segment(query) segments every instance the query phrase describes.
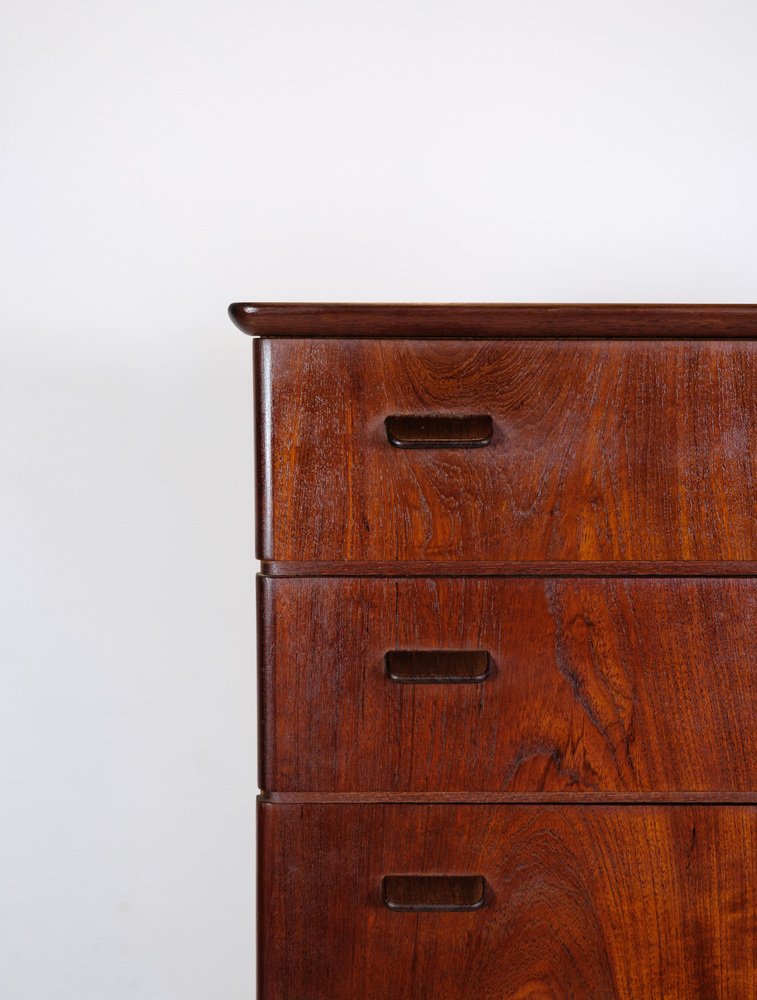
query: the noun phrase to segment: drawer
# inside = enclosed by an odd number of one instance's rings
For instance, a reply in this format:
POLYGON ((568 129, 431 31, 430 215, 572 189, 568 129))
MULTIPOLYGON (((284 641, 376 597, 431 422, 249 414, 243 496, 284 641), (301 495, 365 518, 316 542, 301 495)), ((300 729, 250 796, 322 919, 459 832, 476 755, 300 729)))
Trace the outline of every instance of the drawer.
POLYGON ((475 563, 622 561, 754 561, 757 557, 757 344, 753 341, 554 340, 508 341, 292 339, 256 341, 258 488, 258 554, 264 561, 377 563, 467 561, 475 563))
POLYGON ((673 998, 698 997, 749 1000, 757 995, 757 806, 462 806, 366 804, 335 805, 267 804, 260 805, 259 990, 260 1000, 452 1000, 530 998, 673 998))
POLYGON ((748 792, 757 790, 757 579, 700 578, 535 579, 491 577, 451 578, 258 578, 261 786, 269 791, 372 792, 623 792, 748 792))

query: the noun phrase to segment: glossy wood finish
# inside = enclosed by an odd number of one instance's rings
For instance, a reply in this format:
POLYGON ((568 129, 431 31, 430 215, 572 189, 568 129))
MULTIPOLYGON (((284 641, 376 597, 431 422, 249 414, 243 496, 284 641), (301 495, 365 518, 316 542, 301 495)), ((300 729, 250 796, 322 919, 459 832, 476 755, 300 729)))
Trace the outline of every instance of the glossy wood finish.
POLYGON ((678 561, 754 561, 757 557, 757 343, 749 341, 470 341, 256 340, 259 472, 259 557, 269 561, 401 562, 678 561), (484 448, 446 451, 396 449, 387 442, 384 421, 389 414, 485 413, 494 417, 493 441, 484 448))
POLYGON ((757 305, 648 305, 576 304, 528 305, 464 304, 442 305, 303 303, 234 303, 228 309, 233 322, 246 333, 266 337, 307 337, 488 338, 514 338, 573 337, 610 339, 639 337, 726 338, 757 337, 757 305))
POLYGON ((618 1000, 701 997, 710 1000, 752 1000, 757 994, 757 807, 639 806, 261 805, 259 998, 263 1000, 475 1000, 594 998, 618 1000), (475 875, 487 880, 487 906, 465 912, 394 912, 382 900, 383 878, 388 875, 475 875))
POLYGON ((260 781, 266 791, 259 807, 259 1000, 668 1000, 757 998, 757 642, 757 306, 429 306, 257 303, 230 307, 237 326, 267 339, 255 343, 257 546, 266 578, 259 579, 260 781))
POLYGON ((412 579, 350 578, 271 579, 258 577, 260 701, 264 737, 261 753, 261 786, 268 791, 373 792, 567 792, 716 792, 724 799, 732 792, 757 792, 757 579, 618 579, 610 580, 412 579), (476 683, 395 683, 388 675, 384 654, 393 650, 485 651, 491 659, 485 678, 476 683))

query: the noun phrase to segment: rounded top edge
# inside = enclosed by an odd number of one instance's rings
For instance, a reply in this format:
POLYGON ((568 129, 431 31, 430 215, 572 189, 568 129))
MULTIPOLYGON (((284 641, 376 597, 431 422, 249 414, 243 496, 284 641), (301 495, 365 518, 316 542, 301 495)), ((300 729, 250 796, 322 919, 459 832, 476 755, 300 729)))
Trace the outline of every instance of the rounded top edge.
POLYGON ((269 337, 398 337, 506 338, 581 337, 607 339, 634 337, 653 338, 757 339, 757 304, 531 303, 419 303, 415 304, 373 303, 234 302, 227 309, 232 322, 247 335, 269 337))

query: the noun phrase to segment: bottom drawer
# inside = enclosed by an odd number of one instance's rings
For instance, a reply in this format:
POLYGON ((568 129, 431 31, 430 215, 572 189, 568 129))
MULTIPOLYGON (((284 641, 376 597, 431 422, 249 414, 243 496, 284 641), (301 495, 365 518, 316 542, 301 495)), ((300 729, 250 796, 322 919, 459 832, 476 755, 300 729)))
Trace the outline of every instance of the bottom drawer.
POLYGON ((503 1000, 513 998, 721 998, 749 1000, 757 995, 757 942, 755 906, 757 891, 757 806, 642 805, 567 805, 283 804, 261 803, 259 810, 259 999, 266 1000, 503 1000))

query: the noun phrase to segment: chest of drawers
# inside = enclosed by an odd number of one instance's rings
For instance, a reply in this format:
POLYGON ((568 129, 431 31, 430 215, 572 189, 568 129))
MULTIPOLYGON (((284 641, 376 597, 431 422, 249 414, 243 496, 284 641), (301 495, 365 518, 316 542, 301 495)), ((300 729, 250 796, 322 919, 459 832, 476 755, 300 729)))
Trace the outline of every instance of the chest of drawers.
POLYGON ((381 306, 237 304, 231 316, 254 340, 259 649, 258 996, 263 1000, 504 1000, 508 998, 755 998, 757 990, 757 308, 685 306, 381 306))

